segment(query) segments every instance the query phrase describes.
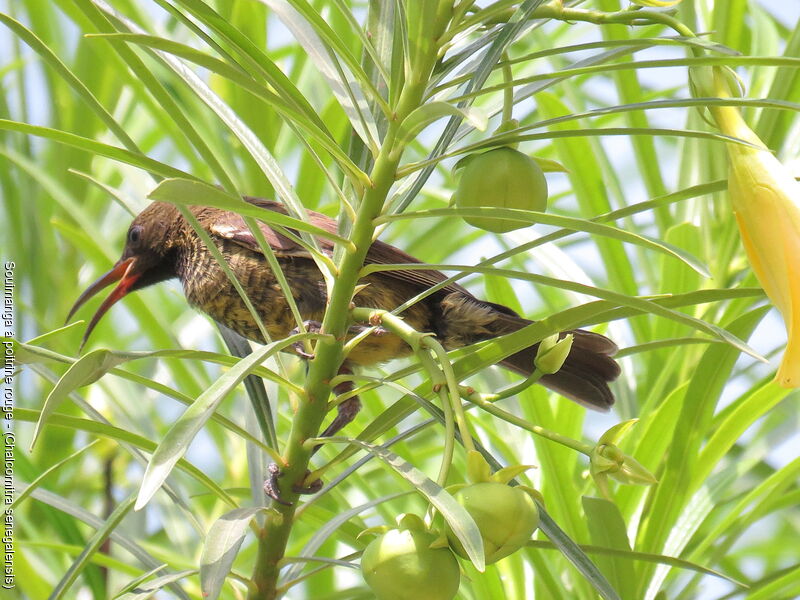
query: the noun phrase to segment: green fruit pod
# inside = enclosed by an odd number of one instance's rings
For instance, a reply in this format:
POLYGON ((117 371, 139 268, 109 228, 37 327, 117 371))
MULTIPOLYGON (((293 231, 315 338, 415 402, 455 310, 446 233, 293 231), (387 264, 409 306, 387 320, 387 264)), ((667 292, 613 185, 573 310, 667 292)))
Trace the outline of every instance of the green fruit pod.
MULTIPOLYGON (((495 482, 482 482, 463 487, 453 494, 454 498, 464 507, 474 520, 483 539, 486 563, 491 564, 511 554, 526 544, 539 524, 538 510, 531 495, 522 489, 495 482)), ((461 557, 467 558, 466 552, 458 539, 448 527, 447 536, 453 550, 461 557)))
POLYGON ((363 577, 378 600, 452 600, 458 591, 460 579, 460 572, 458 562, 450 549, 446 547, 430 548, 431 544, 437 539, 435 535, 426 531, 403 529, 393 529, 378 537, 369 544, 362 555, 361 566, 363 577))
MULTIPOLYGON (((523 153, 508 147, 502 147, 468 157, 464 162, 463 170, 454 197, 455 205, 460 208, 480 208, 523 209, 543 212, 546 208, 548 193, 546 180, 543 170, 535 160, 523 153)), ((481 217, 464 217, 465 221, 475 227, 497 233, 502 233, 528 226, 524 222, 505 219, 497 219, 481 217)))

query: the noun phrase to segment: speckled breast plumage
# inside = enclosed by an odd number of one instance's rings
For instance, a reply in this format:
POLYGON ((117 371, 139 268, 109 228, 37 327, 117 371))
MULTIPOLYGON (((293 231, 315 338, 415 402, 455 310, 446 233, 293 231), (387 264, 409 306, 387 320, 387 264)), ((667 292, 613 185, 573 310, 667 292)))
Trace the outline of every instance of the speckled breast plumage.
MULTIPOLYGON (((190 235, 191 242, 183 248, 176 265, 178 275, 183 284, 185 295, 190 304, 244 337, 261 343, 265 341, 255 320, 226 274, 213 256, 198 238, 190 235)), ((286 298, 264 256, 227 240, 215 238, 218 247, 242 285, 272 339, 285 338, 297 327, 286 298)), ((324 280, 313 261, 302 257, 278 258, 303 320, 322 322, 327 296, 324 280)), ((370 275, 361 281, 366 285, 355 298, 355 303, 360 306, 390 310, 398 306, 417 292, 411 288, 402 285, 386 286, 379 275, 370 275)), ((363 365, 378 363, 409 354, 410 350, 404 342, 392 335, 382 335, 380 339, 367 337, 346 357, 349 363, 363 365)), ((423 304, 416 304, 401 315, 414 327, 420 330, 429 330, 432 312, 423 304)))

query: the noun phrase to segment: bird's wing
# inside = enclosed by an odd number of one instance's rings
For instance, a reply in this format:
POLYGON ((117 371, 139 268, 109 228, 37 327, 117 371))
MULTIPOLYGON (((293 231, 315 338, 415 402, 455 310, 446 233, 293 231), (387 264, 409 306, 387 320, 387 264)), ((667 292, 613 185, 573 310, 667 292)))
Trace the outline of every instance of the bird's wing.
MULTIPOLYGON (((421 261, 399 249, 379 240, 373 243, 368 252, 365 260, 365 264, 385 265, 390 264, 423 264, 421 261)), ((423 289, 427 289, 449 278, 440 271, 429 269, 424 270, 407 270, 385 271, 381 272, 382 276, 401 280, 419 287, 423 289)), ((472 297, 471 293, 458 284, 451 282, 441 290, 440 294, 458 293, 468 297, 472 297)))
MULTIPOLYGON (((223 212, 212 220, 208 227, 210 233, 229 240, 255 252, 261 252, 259 245, 240 215, 232 212, 223 212)), ((273 229, 266 223, 259 221, 259 226, 270 246, 278 257, 300 257, 312 259, 307 250, 293 240, 273 229)), ((365 259, 365 264, 423 264, 419 260, 397 248, 381 241, 376 241, 371 246, 365 259)), ((447 275, 435 270, 399 270, 382 272, 383 277, 399 280, 417 286, 422 290, 427 289, 447 279, 447 275)), ((333 233, 337 233, 336 221, 320 213, 313 211, 307 211, 311 224, 333 233)), ((245 197, 246 201, 256 206, 283 214, 287 214, 287 210, 281 203, 261 198, 245 197)), ((472 297, 466 289, 455 283, 450 283, 439 292, 440 294, 457 293, 472 297)), ((334 244, 330 239, 317 238, 321 250, 327 254, 332 256, 334 244)))
MULTIPOLYGON (((243 217, 236 213, 228 211, 214 211, 205 224, 209 233, 230 241, 255 252, 262 253, 255 237, 246 224, 243 217)), ((298 257, 311 258, 309 252, 295 241, 263 222, 258 220, 259 227, 269 245, 277 257, 298 257)), ((248 202, 262 208, 286 215, 287 211, 284 206, 277 202, 255 198, 246 198, 248 202)), ((319 239, 320 245, 324 253, 331 254, 333 245, 329 240, 319 239)), ((327 229, 324 225, 313 223, 327 229)), ((289 230, 296 234, 295 230, 289 230)))

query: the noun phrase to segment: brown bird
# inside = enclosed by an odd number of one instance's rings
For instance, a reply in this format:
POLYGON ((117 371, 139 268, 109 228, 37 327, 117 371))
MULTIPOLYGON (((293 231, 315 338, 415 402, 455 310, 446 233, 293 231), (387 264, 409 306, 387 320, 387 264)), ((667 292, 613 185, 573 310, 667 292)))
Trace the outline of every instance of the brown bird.
MULTIPOLYGON (((174 205, 155 201, 136 217, 129 228, 123 255, 113 268, 96 281, 78 298, 67 320, 92 296, 114 282, 119 282, 94 315, 84 337, 84 343, 97 323, 112 305, 129 293, 174 277, 180 279, 188 302, 245 338, 265 343, 258 326, 219 264, 174 205)), ((257 242, 240 215, 215 208, 191 206, 190 210, 217 246, 248 294, 273 340, 288 337, 296 326, 284 295, 257 242)), ((404 321, 419 331, 434 333, 447 350, 457 348, 519 330, 531 323, 507 307, 477 299, 463 287, 452 283, 401 312, 404 321)), ((588 331, 574 330, 573 347, 559 372, 540 378, 543 385, 588 407, 607 411, 615 399, 607 384, 620 374, 619 366, 611 357, 618 348, 609 338, 588 331)), ((299 244, 261 222, 260 226, 287 279, 300 314, 312 327, 322 321, 327 299, 325 281, 309 253, 299 244)), ((402 270, 376 273, 364 277, 354 301, 358 306, 392 310, 411 298, 447 278, 436 270, 402 270)), ((411 350, 400 338, 385 332, 366 338, 347 355, 342 368, 371 365, 411 354, 411 350)), ((417 259, 386 243, 375 241, 366 255, 366 264, 421 263, 417 259)), ((538 343, 504 359, 500 365, 526 376, 532 373, 538 343)), ((357 398, 340 405, 340 414, 324 433, 331 435, 354 417, 359 405, 357 398)), ((309 211, 311 223, 335 234, 336 222, 325 215, 309 211)), ((249 197, 244 200, 263 209, 286 214, 286 208, 278 202, 249 197)), ((320 249, 331 256, 333 242, 319 238, 320 249)))

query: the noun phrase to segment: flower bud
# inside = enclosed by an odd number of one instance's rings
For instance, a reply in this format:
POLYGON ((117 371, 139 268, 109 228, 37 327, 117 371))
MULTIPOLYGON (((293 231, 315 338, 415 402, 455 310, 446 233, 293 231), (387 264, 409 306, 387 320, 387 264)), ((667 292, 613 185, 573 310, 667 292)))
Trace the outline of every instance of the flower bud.
MULTIPOLYGON (((483 538, 486 563, 491 564, 511 554, 526 544, 539 524, 538 510, 531 495, 522 489, 495 482, 485 482, 466 486, 453 493, 453 497, 464 507, 474 520, 483 538)), ((452 548, 460 557, 467 558, 465 550, 453 532, 448 527, 446 531, 452 548)))
POLYGON ((561 368, 567 357, 571 349, 573 338, 573 334, 568 334, 559 340, 559 334, 555 334, 540 342, 534 362, 537 369, 544 374, 552 374, 558 372, 561 368))
POLYGON ((618 470, 609 473, 610 477, 623 484, 636 485, 651 485, 657 483, 657 480, 652 473, 631 456, 625 455, 622 463, 618 470))
POLYGON ((623 453, 618 447, 612 444, 599 443, 592 452, 590 456, 590 473, 604 497, 611 498, 607 482, 609 477, 623 484, 632 485, 653 485, 658 481, 652 473, 632 457, 623 453))
POLYGON ((616 444, 636 423, 639 419, 632 419, 617 424, 605 432, 600 438, 590 455, 590 473, 604 497, 611 499, 608 484, 609 477, 623 484, 636 485, 651 485, 657 483, 655 476, 647 469, 632 457, 624 453, 616 444))
POLYGON ((449 547, 436 547, 437 536, 424 528, 424 524, 418 518, 398 520, 399 529, 391 529, 370 542, 362 555, 361 568, 364 579, 378 600, 452 600, 458 591, 460 579, 459 564, 449 547))
MULTIPOLYGON (((547 201, 547 183, 542 168, 530 157, 514 149, 502 146, 480 154, 471 155, 461 162, 463 169, 454 197, 455 205, 460 208, 480 208, 523 209, 537 211, 545 211, 547 201)), ((506 219, 499 219, 480 217, 465 217, 465 221, 471 225, 491 232, 500 233, 506 232, 528 226, 524 222, 506 219)))

